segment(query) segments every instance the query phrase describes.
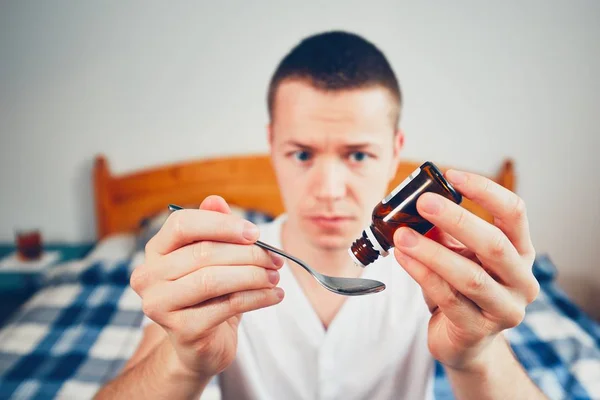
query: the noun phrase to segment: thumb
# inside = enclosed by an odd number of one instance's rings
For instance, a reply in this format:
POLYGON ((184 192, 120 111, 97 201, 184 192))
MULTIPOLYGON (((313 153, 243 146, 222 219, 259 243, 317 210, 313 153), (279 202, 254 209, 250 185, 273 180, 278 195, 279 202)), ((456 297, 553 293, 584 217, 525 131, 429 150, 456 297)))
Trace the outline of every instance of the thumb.
POLYGON ((231 210, 229 206, 225 200, 221 196, 215 195, 210 195, 203 200, 199 207, 200 210, 214 211, 226 214, 231 214, 231 210))

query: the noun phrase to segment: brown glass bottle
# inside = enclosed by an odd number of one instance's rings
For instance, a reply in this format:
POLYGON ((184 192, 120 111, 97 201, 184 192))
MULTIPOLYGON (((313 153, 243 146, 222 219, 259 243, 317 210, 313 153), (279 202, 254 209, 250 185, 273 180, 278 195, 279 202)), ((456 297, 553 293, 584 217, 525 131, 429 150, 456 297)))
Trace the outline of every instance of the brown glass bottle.
POLYGON ((377 259, 380 255, 384 257, 388 255, 388 250, 393 247, 393 236, 396 230, 403 226, 407 226, 422 234, 426 233, 433 228, 432 224, 418 214, 416 207, 417 200, 424 192, 434 192, 447 198, 458 204, 462 203, 462 197, 443 176, 440 170, 432 162, 425 162, 403 181, 374 208, 372 215, 372 224, 363 230, 361 237, 354 241, 349 250, 350 256, 357 265, 365 267, 377 259))

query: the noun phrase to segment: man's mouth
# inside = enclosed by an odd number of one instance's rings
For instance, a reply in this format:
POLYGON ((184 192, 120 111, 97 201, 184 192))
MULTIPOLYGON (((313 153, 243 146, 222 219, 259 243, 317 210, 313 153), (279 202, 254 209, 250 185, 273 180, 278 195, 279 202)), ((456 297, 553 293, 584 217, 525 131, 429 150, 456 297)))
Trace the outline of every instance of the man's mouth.
POLYGON ((342 215, 313 215, 306 218, 312 223, 323 228, 335 229, 339 228, 345 224, 353 221, 354 219, 353 217, 342 215))

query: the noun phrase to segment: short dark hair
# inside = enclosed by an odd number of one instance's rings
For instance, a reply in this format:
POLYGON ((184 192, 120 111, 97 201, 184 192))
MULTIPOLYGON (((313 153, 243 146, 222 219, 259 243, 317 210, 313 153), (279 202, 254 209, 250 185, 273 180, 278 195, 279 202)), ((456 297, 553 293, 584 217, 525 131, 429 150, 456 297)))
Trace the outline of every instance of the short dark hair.
POLYGON ((402 95, 399 83, 386 57, 375 45, 359 35, 342 31, 330 31, 310 36, 304 39, 293 48, 280 62, 271 79, 267 98, 269 117, 273 118, 275 96, 279 86, 285 79, 293 79, 306 80, 316 88, 329 91, 356 89, 379 86, 387 88, 397 103, 397 110, 394 123, 398 123, 402 101, 402 95))

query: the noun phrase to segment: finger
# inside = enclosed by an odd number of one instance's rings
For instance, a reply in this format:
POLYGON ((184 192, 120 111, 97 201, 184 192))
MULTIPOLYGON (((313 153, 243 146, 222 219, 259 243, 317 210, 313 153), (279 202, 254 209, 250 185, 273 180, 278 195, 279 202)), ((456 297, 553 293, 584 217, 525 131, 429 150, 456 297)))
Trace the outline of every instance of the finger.
POLYGON ((241 314, 275 305, 281 302, 284 297, 284 292, 280 287, 270 289, 249 290, 247 291, 237 292, 208 301, 200 305, 188 308, 172 314, 171 321, 166 324, 186 327, 186 328, 181 340, 193 342, 197 337, 199 332, 206 332, 207 330, 215 327, 232 317, 241 314))
POLYGON ((395 248, 394 254, 398 262, 407 272, 421 287, 427 304, 432 314, 438 307, 446 316, 450 321, 459 326, 463 326, 466 324, 473 324, 476 326, 481 326, 483 317, 479 309, 473 302, 466 298, 437 274, 422 263, 396 249, 395 248))
POLYGON ((466 246, 458 240, 451 235, 446 232, 442 231, 439 227, 434 226, 431 230, 427 232, 424 236, 436 242, 437 242, 450 249, 457 252, 468 250, 466 246))
POLYGON ((496 319, 503 321, 509 320, 511 323, 516 317, 521 317, 521 308, 509 291, 497 282, 480 266, 474 262, 463 257, 435 242, 418 234, 410 228, 402 227, 395 232, 394 243, 399 251, 415 259, 437 274, 452 287, 496 319))
POLYGON ((198 208, 201 210, 214 211, 226 214, 231 214, 231 210, 229 206, 225 200, 221 197, 216 195, 212 195, 205 198, 198 208))
POLYGON ((520 254, 525 255, 530 255, 535 251, 530 236, 529 222, 527 216, 526 207, 524 201, 513 192, 493 181, 480 175, 454 170, 448 170, 446 174, 449 181, 466 197, 479 204, 491 213, 495 218, 495 222, 508 237, 520 254))
MULTIPOLYGON (((455 238, 437 227, 434 227, 424 236, 436 242, 441 244, 447 248, 460 255, 477 263, 481 262, 480 261, 475 254, 455 238)), ((521 285, 516 292, 523 297, 528 304, 535 300, 539 293, 539 283, 535 277, 532 270, 527 271, 521 285)), ((506 283, 492 270, 483 265, 482 267, 488 272, 492 278, 502 283, 506 283)))
POLYGON ((254 243, 259 237, 258 227, 254 224, 237 216, 224 214, 213 211, 185 209, 172 212, 157 234, 149 240, 146 249, 163 255, 190 243, 202 240, 208 240, 244 244, 254 243))
POLYGON ((257 246, 251 245, 245 245, 208 241, 201 241, 184 246, 160 258, 153 268, 153 272, 158 279, 176 280, 198 269, 213 265, 252 265, 270 269, 279 269, 283 264, 283 259, 277 255, 269 252, 257 246))
MULTIPOLYGON (((455 238, 437 227, 434 226, 431 230, 424 235, 426 237, 440 244, 458 254, 466 258, 479 264, 480 260, 476 256, 474 252, 469 249, 463 244, 455 238)), ((491 274, 492 277, 502 283, 504 282, 492 271, 483 266, 486 271, 491 274)))
POLYGON ((464 208, 434 193, 425 193, 417 200, 417 209, 422 216, 441 229, 454 237, 477 255, 478 258, 506 284, 513 287, 521 288, 528 283, 528 274, 532 271, 521 268, 523 261, 515 248, 504 233, 497 227, 476 216, 464 208))
POLYGON ((247 266, 210 266, 191 273, 175 281, 162 282, 147 289, 145 297, 151 300, 150 308, 156 308, 163 312, 169 312, 193 306, 214 298, 236 292, 275 287, 279 280, 279 271, 249 265, 247 266))

